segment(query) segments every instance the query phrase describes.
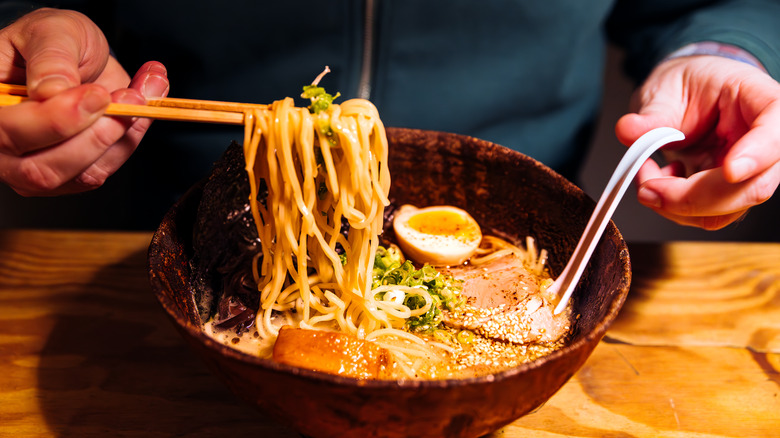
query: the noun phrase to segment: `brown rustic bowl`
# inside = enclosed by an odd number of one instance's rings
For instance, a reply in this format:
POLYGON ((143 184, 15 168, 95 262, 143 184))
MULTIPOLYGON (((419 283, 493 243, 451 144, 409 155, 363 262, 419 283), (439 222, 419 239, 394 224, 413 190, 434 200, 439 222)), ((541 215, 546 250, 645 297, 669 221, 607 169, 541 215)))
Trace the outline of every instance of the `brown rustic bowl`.
MULTIPOLYGON (((458 380, 420 381, 365 381, 291 367, 244 354, 212 340, 202 332, 190 282, 191 235, 195 212, 201 192, 197 185, 170 209, 154 236, 149 250, 150 280, 157 297, 179 331, 204 361, 237 395, 310 437, 475 437, 494 431, 541 406, 581 367, 617 315, 628 292, 631 275, 627 246, 615 226, 610 222, 574 296, 574 311, 581 315, 575 324, 573 337, 566 347, 531 363, 489 376, 458 380)), ((519 237, 529 235, 550 252, 550 265, 554 274, 560 273, 584 228, 594 204, 579 188, 533 159, 503 147, 474 138, 444 133, 392 128, 387 130, 390 146, 390 165, 393 181, 391 197, 397 205, 408 202, 417 205, 447 204, 459 206, 472 213, 483 227, 519 237)))

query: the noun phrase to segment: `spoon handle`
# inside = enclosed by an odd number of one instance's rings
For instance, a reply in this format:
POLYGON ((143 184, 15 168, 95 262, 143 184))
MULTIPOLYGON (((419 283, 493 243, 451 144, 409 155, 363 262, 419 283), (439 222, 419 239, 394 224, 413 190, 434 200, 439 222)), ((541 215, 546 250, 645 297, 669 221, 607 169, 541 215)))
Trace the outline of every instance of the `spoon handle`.
POLYGON ((652 154, 666 144, 684 139, 684 134, 676 129, 661 126, 646 133, 634 142, 628 149, 622 158, 604 190, 575 249, 565 268, 548 290, 555 295, 563 294, 554 312, 558 314, 564 310, 604 230, 619 202, 641 166, 652 154))

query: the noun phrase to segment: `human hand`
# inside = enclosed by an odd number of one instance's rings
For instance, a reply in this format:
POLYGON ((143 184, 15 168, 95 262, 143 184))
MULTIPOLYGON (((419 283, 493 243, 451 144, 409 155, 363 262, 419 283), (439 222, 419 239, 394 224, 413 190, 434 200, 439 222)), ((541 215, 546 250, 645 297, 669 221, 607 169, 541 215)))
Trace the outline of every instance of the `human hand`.
POLYGON ((658 65, 632 99, 632 113, 621 116, 616 125, 616 135, 622 143, 629 145, 644 133, 656 127, 667 126, 681 130, 686 136, 685 141, 667 146, 663 152, 669 164, 663 167, 648 159, 636 176, 638 201, 665 217, 678 223, 713 230, 722 228, 742 217, 748 209, 769 199, 780 184, 780 84, 758 68, 741 62, 717 56, 689 56, 669 60, 658 65))
POLYGON ((158 62, 149 62, 140 68, 132 80, 124 69, 109 53, 108 43, 98 26, 79 12, 52 9, 40 9, 26 15, 0 31, 0 82, 26 83, 30 99, 17 105, 0 108, 0 180, 24 196, 55 195, 85 191, 98 187, 126 161, 135 150, 151 123, 150 119, 134 118, 102 117, 109 102, 143 104, 146 97, 166 96, 169 85, 165 68, 158 62))

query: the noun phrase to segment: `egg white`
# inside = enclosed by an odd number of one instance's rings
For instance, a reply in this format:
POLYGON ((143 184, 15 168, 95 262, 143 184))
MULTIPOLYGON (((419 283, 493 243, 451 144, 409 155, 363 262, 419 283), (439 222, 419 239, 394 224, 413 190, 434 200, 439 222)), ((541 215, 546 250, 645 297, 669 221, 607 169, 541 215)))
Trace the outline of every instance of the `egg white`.
POLYGON ((467 212, 459 208, 451 206, 435 206, 420 208, 409 205, 404 205, 396 211, 393 223, 393 227, 399 246, 406 256, 418 263, 422 264, 426 263, 439 266, 449 266, 460 265, 469 259, 475 252, 481 242, 482 234, 478 224, 467 212), (460 236, 425 233, 409 225, 409 221, 417 215, 433 211, 445 212, 446 215, 455 214, 467 223, 469 232, 460 236))

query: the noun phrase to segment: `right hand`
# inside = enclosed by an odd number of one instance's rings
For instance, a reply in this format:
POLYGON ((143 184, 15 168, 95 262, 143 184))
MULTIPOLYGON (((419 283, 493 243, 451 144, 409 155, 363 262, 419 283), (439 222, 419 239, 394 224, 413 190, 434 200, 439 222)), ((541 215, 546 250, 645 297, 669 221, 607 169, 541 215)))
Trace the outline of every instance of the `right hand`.
POLYGON ((617 123, 615 132, 622 143, 629 145, 645 132, 660 126, 667 126, 678 129, 686 135, 685 140, 661 150, 671 164, 661 167, 651 159, 642 166, 636 176, 638 201, 678 224, 713 230, 719 229, 739 220, 753 207, 768 200, 780 185, 780 84, 762 70, 742 62, 719 56, 699 55, 670 59, 658 65, 634 95, 632 107, 637 112, 623 116, 617 123))
POLYGON ((151 119, 102 116, 110 102, 143 104, 148 97, 161 97, 167 95, 169 84, 164 66, 157 62, 148 62, 141 67, 132 80, 116 59, 111 56, 106 38, 96 24, 79 12, 53 9, 39 9, 24 16, 0 31, 0 82, 26 84, 30 99, 18 105, 0 107, 0 180, 23 196, 47 196, 86 191, 101 186, 132 154, 151 124, 151 119))

